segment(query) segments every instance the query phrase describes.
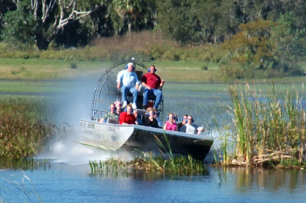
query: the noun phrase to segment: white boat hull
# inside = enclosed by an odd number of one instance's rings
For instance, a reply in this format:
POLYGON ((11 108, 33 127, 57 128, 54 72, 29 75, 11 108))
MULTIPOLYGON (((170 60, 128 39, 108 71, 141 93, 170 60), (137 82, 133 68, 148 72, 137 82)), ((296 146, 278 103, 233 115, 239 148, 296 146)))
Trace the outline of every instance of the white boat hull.
POLYGON ((180 132, 174 131, 166 131, 162 129, 143 126, 137 125, 126 125, 112 124, 100 123, 93 121, 89 121, 81 120, 80 123, 82 129, 84 141, 86 143, 93 146, 98 146, 98 147, 106 150, 115 151, 125 146, 125 147, 136 148, 145 151, 153 151, 157 150, 159 146, 156 141, 156 137, 163 143, 166 148, 166 144, 164 135, 167 135, 171 148, 172 152, 176 154, 186 155, 190 154, 197 159, 204 159, 213 143, 213 139, 207 136, 203 135, 188 134, 180 132))

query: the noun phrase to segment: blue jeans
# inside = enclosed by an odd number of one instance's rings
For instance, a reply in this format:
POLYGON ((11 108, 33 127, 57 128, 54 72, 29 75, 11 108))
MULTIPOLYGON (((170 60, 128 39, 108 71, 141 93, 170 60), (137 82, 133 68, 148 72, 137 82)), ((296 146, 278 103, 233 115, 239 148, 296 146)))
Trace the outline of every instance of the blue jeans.
POLYGON ((155 95, 156 97, 156 98, 153 108, 157 109, 160 103, 162 95, 162 92, 158 89, 154 89, 148 90, 150 89, 145 89, 145 91, 143 95, 143 105, 146 106, 148 105, 148 100, 151 95, 155 95))
POLYGON ((137 91, 136 87, 131 87, 131 88, 124 86, 123 85, 121 89, 122 91, 122 102, 127 101, 126 97, 127 95, 128 90, 133 96, 133 103, 137 104, 136 103, 137 99, 137 95, 138 91, 137 91))

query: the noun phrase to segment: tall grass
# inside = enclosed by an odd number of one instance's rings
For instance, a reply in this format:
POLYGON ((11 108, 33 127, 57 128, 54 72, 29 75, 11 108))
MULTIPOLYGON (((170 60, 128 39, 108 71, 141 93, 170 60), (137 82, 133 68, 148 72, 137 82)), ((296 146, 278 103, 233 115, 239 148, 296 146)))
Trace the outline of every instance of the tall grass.
POLYGON ((281 92, 277 92, 273 83, 269 92, 264 93, 260 90, 252 89, 247 83, 243 86, 239 86, 233 85, 229 86, 229 92, 232 103, 230 110, 235 128, 233 132, 233 136, 236 143, 236 150, 232 159, 232 163, 245 165, 252 164, 280 163, 283 160, 295 162, 302 164, 305 162, 305 123, 306 119, 305 112, 305 105, 298 93, 294 88, 287 89, 281 92))
POLYGON ((52 118, 51 112, 53 111, 52 106, 45 100, 38 100, 26 98, 12 98, 6 97, 0 100, 0 157, 14 159, 26 158, 31 157, 41 151, 52 136, 54 136, 56 131, 56 126, 51 122, 52 118))
POLYGON ((114 175, 123 174, 128 175, 129 171, 133 169, 134 170, 157 171, 170 173, 175 174, 198 174, 206 172, 206 167, 202 161, 196 160, 189 155, 187 157, 181 156, 173 156, 171 148, 170 143, 167 136, 164 133, 164 137, 166 146, 161 142, 157 136, 155 136, 156 141, 159 145, 159 149, 158 149, 162 156, 155 156, 152 152, 148 152, 138 151, 140 155, 133 160, 128 162, 124 162, 118 158, 117 160, 112 158, 104 162, 100 161, 89 161, 89 165, 91 169, 92 174, 100 173, 105 174, 116 174, 114 175))

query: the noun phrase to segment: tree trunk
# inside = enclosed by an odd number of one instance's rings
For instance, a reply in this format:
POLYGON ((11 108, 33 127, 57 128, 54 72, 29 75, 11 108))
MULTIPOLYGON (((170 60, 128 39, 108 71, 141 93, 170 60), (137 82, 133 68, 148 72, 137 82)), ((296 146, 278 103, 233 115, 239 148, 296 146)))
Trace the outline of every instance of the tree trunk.
POLYGON ((128 19, 128 36, 130 42, 131 40, 131 21, 132 20, 128 19))

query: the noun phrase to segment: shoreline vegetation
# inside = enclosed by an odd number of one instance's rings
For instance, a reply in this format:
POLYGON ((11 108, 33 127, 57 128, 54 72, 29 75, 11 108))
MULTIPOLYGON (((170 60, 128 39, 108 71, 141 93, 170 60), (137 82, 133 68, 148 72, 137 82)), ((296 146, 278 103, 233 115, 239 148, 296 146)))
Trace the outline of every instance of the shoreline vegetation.
MULTIPOLYGON (((245 85, 230 85, 228 91, 231 98, 232 104, 229 108, 229 112, 232 117, 232 128, 220 138, 222 143, 221 147, 222 151, 222 159, 219 163, 227 166, 269 166, 283 168, 288 168, 295 167, 303 169, 306 165, 306 135, 305 137, 306 120, 305 103, 294 86, 290 88, 286 88, 280 91, 276 89, 274 84, 272 83, 269 91, 264 91, 246 83, 245 85)), ((304 87, 302 86, 302 96, 304 93, 304 87)))
POLYGON ((52 137, 60 134, 60 128, 53 123, 52 122, 52 117, 53 107, 51 103, 45 99, 31 98, 20 98, 4 97, 0 99, 0 158, 11 160, 13 161, 30 158, 42 151, 52 137))

